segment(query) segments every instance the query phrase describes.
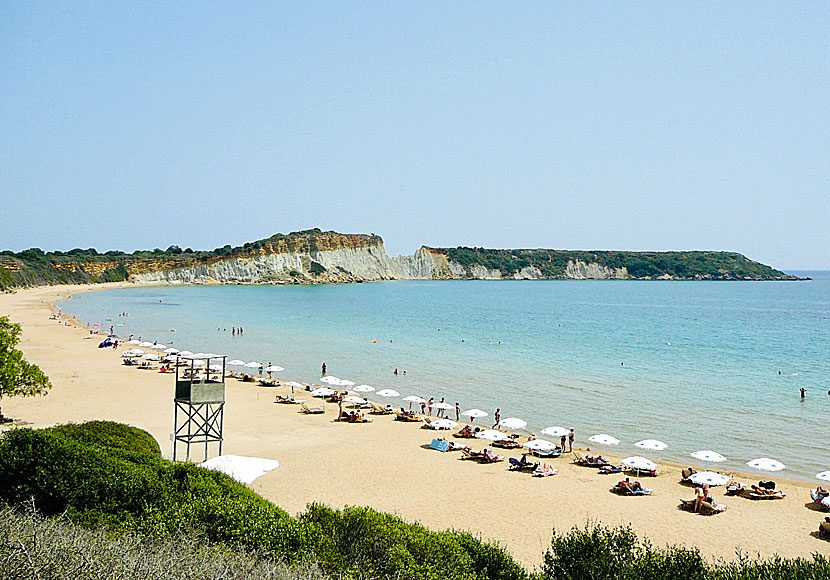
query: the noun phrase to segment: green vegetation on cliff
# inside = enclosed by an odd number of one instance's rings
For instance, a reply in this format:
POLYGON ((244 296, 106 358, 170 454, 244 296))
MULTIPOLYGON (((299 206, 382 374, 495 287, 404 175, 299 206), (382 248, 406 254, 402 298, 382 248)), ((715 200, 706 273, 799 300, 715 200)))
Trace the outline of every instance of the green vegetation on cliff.
POLYGON ((654 279, 662 276, 678 279, 731 280, 792 280, 796 278, 765 265, 751 260, 738 253, 701 251, 661 252, 596 251, 536 249, 505 250, 463 247, 433 249, 446 256, 448 260, 469 268, 478 265, 501 272, 502 276, 509 277, 527 267, 535 267, 542 273, 542 277, 554 279, 565 278, 569 263, 595 264, 613 270, 626 269, 628 277, 635 279, 654 279))

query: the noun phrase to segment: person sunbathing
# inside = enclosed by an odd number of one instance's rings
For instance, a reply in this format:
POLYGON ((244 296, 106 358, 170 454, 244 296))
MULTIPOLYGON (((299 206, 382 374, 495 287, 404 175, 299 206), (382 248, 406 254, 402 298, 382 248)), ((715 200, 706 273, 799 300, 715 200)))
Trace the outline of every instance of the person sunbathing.
POLYGON ((473 438, 474 434, 471 427, 468 425, 466 425, 458 432, 456 434, 457 437, 466 438, 473 438))
POLYGON ((586 462, 590 464, 607 464, 609 463, 601 454, 596 456, 587 455, 585 458, 586 462))

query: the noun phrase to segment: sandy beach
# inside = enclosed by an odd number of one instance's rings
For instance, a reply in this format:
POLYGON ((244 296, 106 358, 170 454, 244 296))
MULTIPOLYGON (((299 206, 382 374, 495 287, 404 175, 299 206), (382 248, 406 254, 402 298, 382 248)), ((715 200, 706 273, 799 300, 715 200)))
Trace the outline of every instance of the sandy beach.
MULTIPOLYGON (((656 545, 679 544, 696 547, 709 557, 733 559, 737 550, 759 555, 807 556, 816 551, 827 552, 828 544, 812 535, 824 515, 809 508, 811 483, 788 480, 773 474, 747 474, 739 479, 748 484, 772 478, 788 496, 782 500, 759 502, 737 497, 725 497, 723 488, 715 488, 713 496, 729 508, 724 514, 708 517, 677 510, 680 498, 692 499, 693 489, 680 485, 680 466, 663 465, 659 477, 641 479, 655 493, 648 497, 621 497, 608 492, 619 476, 600 476, 594 469, 571 465, 571 455, 548 461, 560 470, 556 476, 541 479, 508 471, 506 462, 486 466, 459 460, 459 453, 440 453, 425 448, 437 432, 395 421, 393 416, 375 416, 371 424, 336 423, 337 406, 329 403, 325 415, 302 415, 297 406, 273 403, 275 395, 290 393, 288 387, 266 388, 228 379, 224 453, 277 459, 281 466, 251 484, 258 493, 294 514, 313 501, 340 508, 345 505, 369 506, 436 529, 465 529, 505 545, 517 559, 531 567, 539 565, 554 528, 562 531, 590 520, 610 525, 628 524, 656 545)), ((171 455, 170 433, 173 426, 173 379, 168 375, 121 365, 120 349, 97 349, 101 336, 91 336, 87 329, 50 320, 50 304, 77 292, 89 290, 88 285, 32 288, 0 296, 0 313, 24 325, 20 349, 50 377, 54 387, 46 397, 2 399, 3 414, 39 426, 104 418, 146 428, 159 442, 166 457, 171 455)), ((473 440, 473 449, 485 448, 485 442, 473 440)), ((318 405, 306 392, 296 396, 318 405)), ((519 456, 518 452, 497 451, 501 455, 519 456)), ((281 378, 290 381, 290 368, 281 378)))

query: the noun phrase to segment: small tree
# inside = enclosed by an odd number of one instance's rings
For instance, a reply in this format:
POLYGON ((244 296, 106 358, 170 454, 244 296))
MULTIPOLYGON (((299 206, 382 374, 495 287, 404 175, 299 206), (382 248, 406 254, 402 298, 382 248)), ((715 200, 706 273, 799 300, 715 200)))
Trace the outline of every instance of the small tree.
POLYGON ((33 396, 47 393, 48 389, 52 386, 48 378, 39 367, 24 360, 22 352, 14 348, 18 344, 21 331, 20 325, 9 321, 9 317, 3 316, 0 320, 0 399, 4 396, 33 396))

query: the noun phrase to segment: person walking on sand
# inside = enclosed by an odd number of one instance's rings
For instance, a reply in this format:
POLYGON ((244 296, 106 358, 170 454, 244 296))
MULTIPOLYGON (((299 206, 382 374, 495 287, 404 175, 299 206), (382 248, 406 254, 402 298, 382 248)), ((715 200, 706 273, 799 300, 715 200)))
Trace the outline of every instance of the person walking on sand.
POLYGON ((268 377, 270 380, 272 371, 270 369, 272 365, 273 364, 269 361, 267 368, 268 369, 267 371, 268 377))
POLYGON ((428 402, 428 406, 429 416, 432 416, 432 410, 434 399, 435 398, 431 397, 428 402))
MULTIPOLYGON (((439 409, 437 413, 437 417, 441 418, 444 414, 444 409, 442 408, 440 409, 439 409)), ((445 402, 445 398, 443 396, 440 401, 440 403, 444 403, 445 402)))
POLYGON ((321 368, 322 376, 324 377, 326 376, 327 366, 325 362, 323 362, 321 368))
POLYGON ((495 429, 500 421, 500 408, 497 408, 494 415, 495 421, 493 427, 495 429))
POLYGON ((460 408, 460 404, 457 402, 456 401, 455 407, 456 417, 456 421, 459 421, 460 419, 460 413, 461 409, 460 408))
POLYGON ((566 442, 566 435, 562 435, 560 439, 560 446, 563 454, 565 452, 566 442))
POLYGON ((571 428, 569 433, 568 436, 569 452, 573 453, 572 452, 573 443, 575 434, 573 428, 571 428))

